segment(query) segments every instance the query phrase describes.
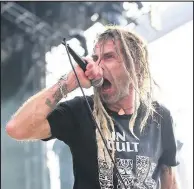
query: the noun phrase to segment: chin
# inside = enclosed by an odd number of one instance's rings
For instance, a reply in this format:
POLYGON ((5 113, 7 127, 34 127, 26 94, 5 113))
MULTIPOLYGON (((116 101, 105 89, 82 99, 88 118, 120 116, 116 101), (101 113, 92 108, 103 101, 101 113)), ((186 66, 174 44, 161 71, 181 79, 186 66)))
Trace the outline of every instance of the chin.
POLYGON ((110 99, 102 98, 102 101, 107 104, 112 105, 110 104, 114 104, 118 101, 117 100, 113 99, 108 98, 110 99))
POLYGON ((115 94, 111 94, 107 95, 109 94, 104 95, 106 94, 101 95, 101 97, 102 101, 108 104, 115 104, 120 101, 124 99, 124 98, 130 94, 126 93, 118 93, 120 94, 116 93, 115 94))
POLYGON ((118 102, 120 98, 119 99, 118 95, 114 94, 112 95, 108 94, 104 94, 100 96, 102 97, 101 98, 104 103, 109 104, 114 104, 118 102))

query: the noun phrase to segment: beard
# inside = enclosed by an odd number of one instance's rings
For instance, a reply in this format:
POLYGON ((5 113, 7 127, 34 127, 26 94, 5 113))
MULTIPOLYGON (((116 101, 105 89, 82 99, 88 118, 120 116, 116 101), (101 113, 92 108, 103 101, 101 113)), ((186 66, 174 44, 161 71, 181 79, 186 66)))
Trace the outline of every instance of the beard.
POLYGON ((111 105, 109 104, 114 104, 121 100, 127 96, 129 95, 129 88, 130 84, 129 77, 125 76, 122 76, 122 77, 115 79, 114 78, 112 82, 111 80, 111 87, 112 91, 109 93, 104 93, 100 92, 100 96, 102 101, 105 103, 111 105))

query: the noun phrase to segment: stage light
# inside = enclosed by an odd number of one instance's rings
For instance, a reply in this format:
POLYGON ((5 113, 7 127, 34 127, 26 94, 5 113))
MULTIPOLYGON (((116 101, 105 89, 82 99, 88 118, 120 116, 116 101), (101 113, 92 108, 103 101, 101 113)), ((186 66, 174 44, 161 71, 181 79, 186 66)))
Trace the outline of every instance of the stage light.
POLYGON ((127 2, 123 2, 123 9, 126 10, 130 9, 131 4, 130 6, 131 3, 127 2))
POLYGON ((91 16, 91 20, 94 22, 99 18, 99 14, 97 13, 96 13, 91 16))

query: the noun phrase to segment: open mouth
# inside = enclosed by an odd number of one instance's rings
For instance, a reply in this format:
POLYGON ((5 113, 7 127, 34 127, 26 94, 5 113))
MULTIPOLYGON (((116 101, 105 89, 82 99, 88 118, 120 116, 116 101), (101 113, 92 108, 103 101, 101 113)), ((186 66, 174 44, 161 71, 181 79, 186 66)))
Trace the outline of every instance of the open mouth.
POLYGON ((102 86, 102 89, 105 91, 109 90, 111 87, 111 82, 108 80, 106 79, 105 78, 102 86))

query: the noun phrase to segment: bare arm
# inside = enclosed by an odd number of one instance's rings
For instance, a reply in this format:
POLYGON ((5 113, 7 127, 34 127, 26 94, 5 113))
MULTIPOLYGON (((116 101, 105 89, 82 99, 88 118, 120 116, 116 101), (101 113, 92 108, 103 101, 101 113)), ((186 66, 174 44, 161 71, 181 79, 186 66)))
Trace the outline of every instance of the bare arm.
POLYGON ((176 172, 176 168, 165 166, 167 165, 163 165, 162 167, 161 178, 160 176, 161 180, 161 189, 180 189, 180 187, 176 172))
MULTIPOLYGON (((62 98, 62 97, 58 84, 56 84, 49 89, 45 89, 33 96, 24 103, 19 109, 8 123, 6 126, 6 130, 9 136, 15 139, 20 140, 30 140, 47 138, 47 137, 51 136, 50 127, 48 122, 46 118, 47 116, 53 109, 56 105, 62 98)), ((62 80, 61 82, 63 86, 63 90, 66 94, 77 88, 77 84, 75 76, 73 72, 72 72, 68 74, 68 77, 66 81, 62 80)))
MULTIPOLYGON (((48 89, 46 89, 33 96, 19 109, 8 123, 6 127, 6 130, 9 136, 15 139, 20 140, 29 140, 42 139, 47 138, 51 136, 50 126, 46 118, 56 105, 60 101, 62 97, 58 84, 55 85, 48 89)), ((97 65, 99 64, 95 62, 91 59, 87 59, 88 64, 86 68, 87 71, 84 73, 82 69, 77 65, 75 69, 81 85, 84 88, 90 88, 91 84, 90 80, 99 79, 99 74, 101 78, 103 76, 102 69, 97 65)), ((78 84, 74 73, 73 71, 68 74, 67 81, 62 81, 63 88, 64 94, 72 91, 78 87, 78 84)))

